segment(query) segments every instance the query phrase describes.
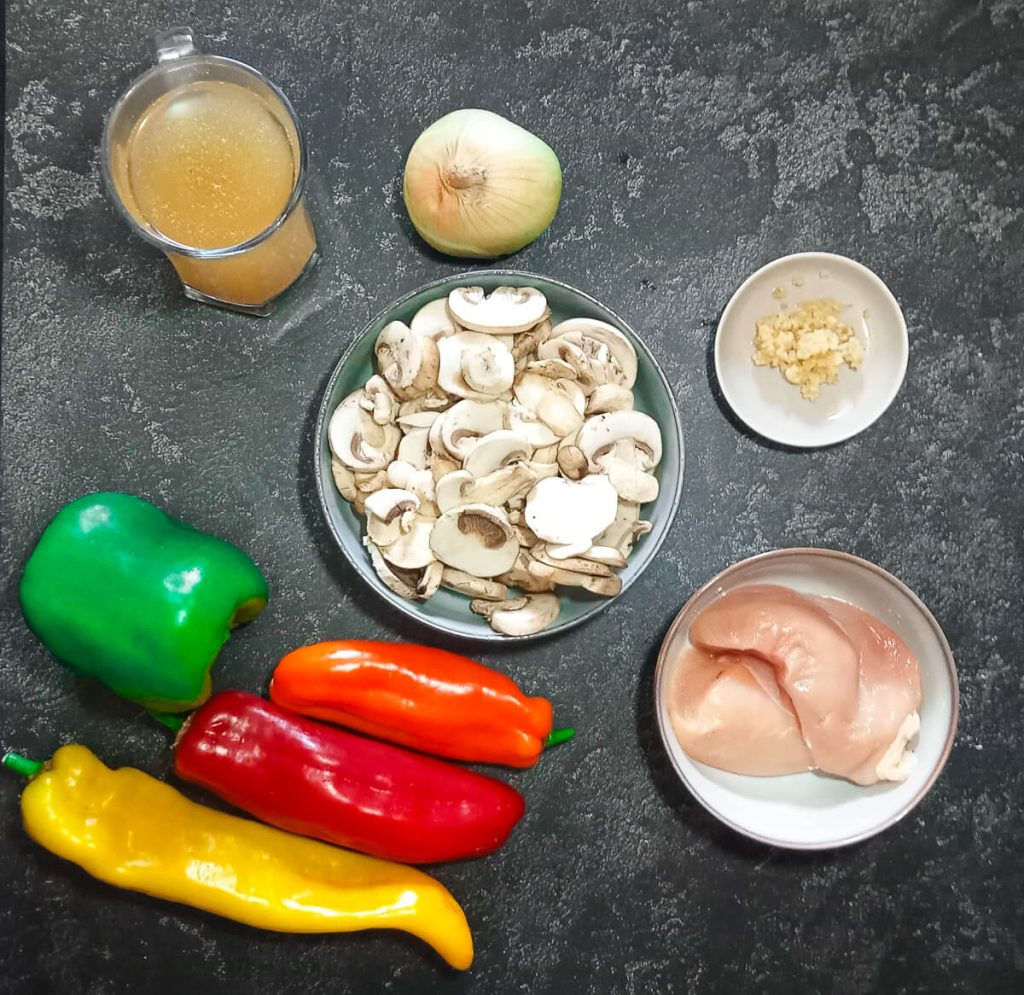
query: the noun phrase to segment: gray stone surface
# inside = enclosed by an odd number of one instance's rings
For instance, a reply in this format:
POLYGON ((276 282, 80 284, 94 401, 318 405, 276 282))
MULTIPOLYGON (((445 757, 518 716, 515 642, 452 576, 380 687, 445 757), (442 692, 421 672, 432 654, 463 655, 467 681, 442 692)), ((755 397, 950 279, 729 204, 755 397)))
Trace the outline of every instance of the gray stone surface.
POLYGON ((663 364, 682 407, 689 454, 682 511, 662 555, 622 601, 582 629, 526 649, 488 651, 484 659, 551 698, 582 735, 532 771, 509 776, 526 794, 530 812, 506 848, 490 859, 439 868, 438 875, 465 904, 479 951, 472 971, 455 977, 418 943, 392 934, 308 939, 263 934, 101 885, 33 845, 20 830, 14 779, 0 778, 0 990, 11 993, 226 992, 1010 992, 1024 985, 1021 591, 1024 586, 1022 334, 1024 28, 1021 2, 572 2, 195 3, 12 0, 8 5, 2 382, 3 554, 0 576, 0 742, 43 756, 70 739, 90 744, 108 761, 168 774, 168 737, 137 711, 59 668, 22 625, 15 584, 35 536, 62 503, 94 488, 128 489, 247 548, 270 577, 269 610, 230 642, 215 673, 218 685, 261 689, 279 654, 301 642, 339 636, 428 638, 363 589, 329 544, 311 482, 311 420, 326 374, 357 328, 398 293, 463 267, 426 250, 410 230, 397 193, 404 154, 420 129, 443 112, 470 104, 502 111, 551 142, 563 162, 566 194, 551 232, 509 262, 577 284, 610 304, 639 329, 663 364), (956 652, 963 691, 961 730, 947 770, 920 809, 881 837, 847 851, 799 857, 747 843, 713 822, 673 780, 652 726, 650 682, 655 653, 670 618, 694 588, 733 560, 778 546, 827 545, 867 557, 902 577, 935 612, 956 652), (159 254, 132 239, 99 189, 96 148, 105 111, 147 60, 146 37, 157 27, 191 22, 206 48, 256 64, 286 89, 305 123, 319 186, 315 210, 325 258, 315 276, 269 321, 248 320, 185 302, 159 254), (856 257, 883 275, 903 305, 912 337, 908 381, 888 414, 862 437, 830 450, 798 454, 766 446, 739 429, 722 409, 708 375, 709 347, 718 315, 736 284, 757 266, 788 251, 823 248, 856 257))

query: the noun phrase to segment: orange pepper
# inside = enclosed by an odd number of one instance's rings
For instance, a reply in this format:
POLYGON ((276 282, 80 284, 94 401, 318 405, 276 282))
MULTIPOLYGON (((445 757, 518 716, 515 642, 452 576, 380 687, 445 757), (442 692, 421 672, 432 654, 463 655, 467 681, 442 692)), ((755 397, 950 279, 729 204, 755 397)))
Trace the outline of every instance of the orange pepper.
POLYGON ((571 737, 572 730, 552 731, 552 705, 546 698, 526 697, 510 678, 462 656, 422 645, 348 640, 313 644, 288 653, 277 665, 270 684, 270 698, 279 705, 305 715, 332 722, 421 751, 460 760, 528 768, 536 763, 544 747, 571 737))

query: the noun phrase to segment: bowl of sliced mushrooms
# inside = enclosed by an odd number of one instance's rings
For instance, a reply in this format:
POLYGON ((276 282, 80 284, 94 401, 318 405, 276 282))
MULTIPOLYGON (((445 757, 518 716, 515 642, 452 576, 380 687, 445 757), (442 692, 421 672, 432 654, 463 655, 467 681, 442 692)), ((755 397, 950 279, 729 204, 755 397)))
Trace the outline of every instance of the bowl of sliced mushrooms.
POLYGON ((479 639, 525 638, 560 631, 586 620, 623 592, 656 554, 676 513, 682 487, 683 441, 678 412, 664 374, 635 332, 602 303, 565 284, 525 272, 486 270, 438 281, 408 294, 384 310, 357 336, 329 378, 317 421, 315 453, 320 498, 333 536, 358 573, 397 609, 439 631, 479 639))

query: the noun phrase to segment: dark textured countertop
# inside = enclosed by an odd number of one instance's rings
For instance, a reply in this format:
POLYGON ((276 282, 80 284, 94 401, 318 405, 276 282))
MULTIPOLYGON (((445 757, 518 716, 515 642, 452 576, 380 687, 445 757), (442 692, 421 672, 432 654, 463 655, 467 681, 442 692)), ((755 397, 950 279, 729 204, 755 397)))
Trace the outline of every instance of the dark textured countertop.
POLYGON ((303 938, 269 935, 102 885, 30 843, 19 826, 17 782, 0 777, 0 989, 4 992, 645 992, 1008 992, 1024 986, 1024 718, 1022 714, 1024 219, 1024 19, 1021 2, 583 2, 177 3, 14 0, 8 4, 2 378, 2 603, 0 607, 0 743, 44 756, 66 740, 87 742, 108 762, 168 775, 168 736, 135 709, 57 666, 22 624, 15 584, 35 536, 61 503, 95 488, 128 489, 247 548, 269 576, 270 608, 226 646, 215 682, 261 690, 277 657, 300 642, 338 636, 427 638, 363 587, 332 546, 316 503, 310 457, 312 416, 329 368, 369 315, 412 286, 468 267, 428 252, 412 233, 397 193, 405 152, 422 127, 446 111, 477 104, 506 114, 552 143, 565 169, 565 198, 551 231, 507 263, 569 281, 609 303, 640 331, 664 367, 682 409, 688 455, 682 509, 663 553, 623 599, 579 631, 482 658, 555 700, 558 716, 582 730, 578 740, 514 780, 528 798, 528 817, 497 856, 436 871, 464 904, 475 933, 478 960, 465 976, 450 974, 425 946, 396 934, 303 938), (882 836, 845 851, 799 857, 744 841, 709 818, 674 780, 652 724, 651 677, 656 650, 673 613, 699 584, 739 557, 786 545, 825 545, 862 555, 902 577, 934 611, 955 650, 962 686, 961 729, 947 769, 920 808, 882 836), (186 302, 160 255, 132 238, 99 188, 97 147, 104 114, 147 61, 147 36, 173 23, 191 23, 203 48, 249 61, 282 85, 304 121, 317 180, 314 209, 325 260, 270 321, 245 319, 186 302), (750 438, 723 412, 709 378, 708 351, 719 312, 740 280, 771 257, 811 248, 852 255, 880 273, 902 303, 910 330, 909 377, 891 410, 864 435, 827 451, 788 453, 750 438))

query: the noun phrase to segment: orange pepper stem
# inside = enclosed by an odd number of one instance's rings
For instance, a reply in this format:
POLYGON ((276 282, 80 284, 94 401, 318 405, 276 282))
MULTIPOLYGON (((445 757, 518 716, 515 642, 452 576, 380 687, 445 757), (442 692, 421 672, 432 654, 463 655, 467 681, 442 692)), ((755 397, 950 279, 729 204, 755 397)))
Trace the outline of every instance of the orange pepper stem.
POLYGON ((543 742, 543 749, 559 745, 573 738, 575 734, 575 729, 567 727, 553 730, 543 742))
POLYGON ((0 762, 4 767, 19 775, 30 778, 37 776, 45 768, 43 763, 26 757, 13 751, 8 751, 3 756, 0 762))

